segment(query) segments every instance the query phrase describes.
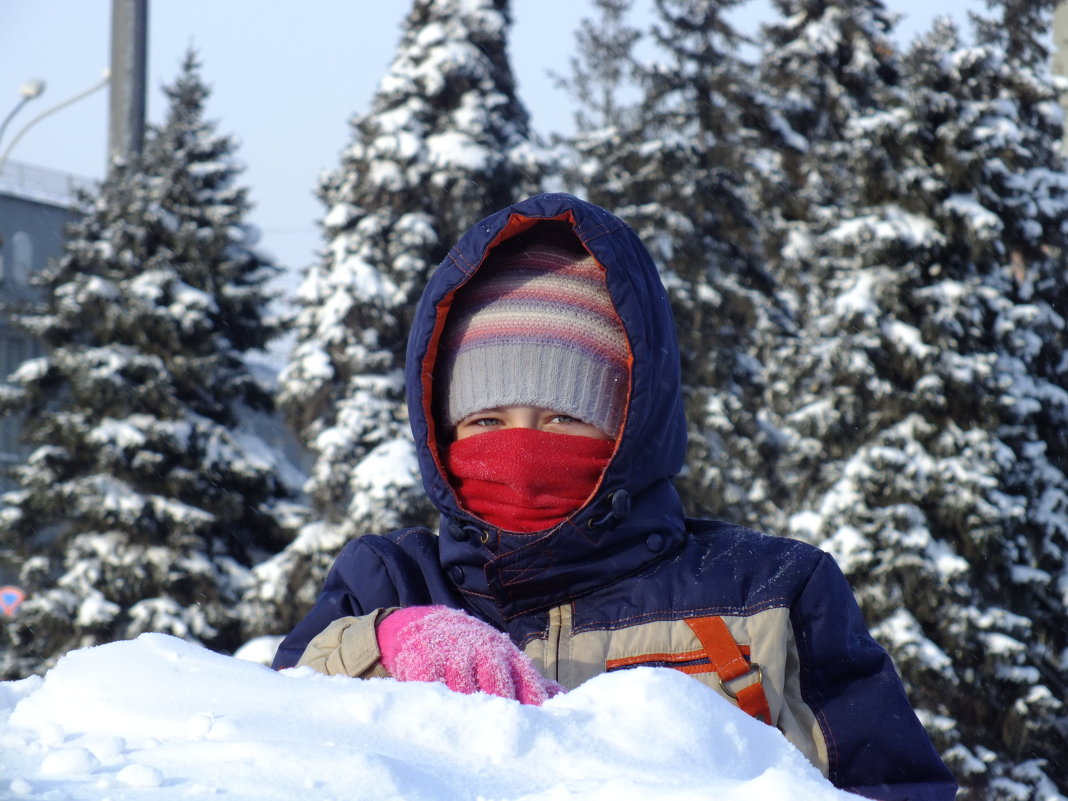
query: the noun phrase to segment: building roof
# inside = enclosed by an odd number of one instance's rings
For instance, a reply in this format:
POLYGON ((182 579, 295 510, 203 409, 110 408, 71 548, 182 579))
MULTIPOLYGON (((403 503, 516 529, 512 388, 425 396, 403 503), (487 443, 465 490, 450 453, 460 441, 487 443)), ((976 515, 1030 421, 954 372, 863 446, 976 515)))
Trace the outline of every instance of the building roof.
POLYGON ((79 190, 92 190, 96 182, 91 179, 36 166, 26 164, 9 159, 0 166, 0 195, 5 195, 63 208, 70 208, 76 204, 79 190))

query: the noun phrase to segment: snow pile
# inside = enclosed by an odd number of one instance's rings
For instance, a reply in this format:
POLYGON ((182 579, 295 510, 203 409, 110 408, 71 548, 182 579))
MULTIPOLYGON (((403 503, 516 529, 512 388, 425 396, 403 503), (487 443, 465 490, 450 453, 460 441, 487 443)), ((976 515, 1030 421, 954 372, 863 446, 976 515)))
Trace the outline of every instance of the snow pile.
POLYGON ((565 799, 680 799, 830 801, 851 797, 833 788, 777 731, 746 716, 708 689, 675 670, 645 668, 604 675, 538 709, 491 696, 455 694, 440 685, 321 676, 303 667, 278 673, 260 665, 223 656, 162 634, 144 634, 137 639, 71 652, 44 677, 0 684, 0 797, 7 799, 111 800, 212 798, 228 800, 362 799, 513 799, 555 801, 565 799))

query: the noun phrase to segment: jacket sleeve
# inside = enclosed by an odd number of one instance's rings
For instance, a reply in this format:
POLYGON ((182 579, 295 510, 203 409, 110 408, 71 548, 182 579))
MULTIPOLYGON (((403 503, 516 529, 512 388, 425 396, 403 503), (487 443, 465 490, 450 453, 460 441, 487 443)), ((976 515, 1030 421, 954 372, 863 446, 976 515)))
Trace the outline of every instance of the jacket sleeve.
POLYGON ((827 743, 830 780, 839 788, 874 799, 892 801, 953 801, 957 786, 910 705, 889 655, 870 635, 849 584, 833 559, 825 553, 818 561, 790 612, 800 659, 800 682, 802 697, 814 713, 827 743))
POLYGON ((335 620, 309 642, 296 666, 307 666, 327 675, 343 675, 363 679, 390 676, 382 665, 376 632, 377 625, 384 616, 394 609, 390 608, 373 611, 366 615, 355 617, 345 617, 335 620))

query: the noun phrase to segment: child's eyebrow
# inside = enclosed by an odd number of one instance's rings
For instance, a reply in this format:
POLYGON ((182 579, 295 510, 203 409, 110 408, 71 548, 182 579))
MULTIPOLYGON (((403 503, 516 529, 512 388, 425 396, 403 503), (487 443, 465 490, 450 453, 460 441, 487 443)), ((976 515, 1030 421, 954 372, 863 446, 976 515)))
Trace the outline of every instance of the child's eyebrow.
POLYGON ((467 415, 457 422, 457 426, 465 422, 483 416, 495 414, 503 414, 503 407, 495 407, 477 411, 467 415))

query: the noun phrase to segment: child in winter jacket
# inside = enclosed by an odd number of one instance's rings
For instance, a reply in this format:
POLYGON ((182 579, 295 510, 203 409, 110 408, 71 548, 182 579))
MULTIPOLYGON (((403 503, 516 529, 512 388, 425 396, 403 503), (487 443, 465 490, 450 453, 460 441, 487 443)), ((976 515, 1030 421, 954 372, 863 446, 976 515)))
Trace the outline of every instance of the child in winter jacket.
POLYGON ((459 692, 485 691, 535 704, 606 671, 642 665, 671 667, 686 672, 780 731, 840 788, 879 799, 953 799, 955 784, 909 705, 888 655, 871 639, 846 580, 828 555, 805 543, 761 534, 732 524, 685 518, 672 480, 683 464, 686 437, 676 338, 667 297, 651 258, 628 226, 606 211, 568 195, 538 195, 475 224, 431 277, 416 312, 408 346, 408 404, 424 485, 442 516, 438 533, 418 527, 351 541, 340 554, 313 609, 283 642, 274 661, 277 669, 303 663, 330 674, 444 682, 459 692))

